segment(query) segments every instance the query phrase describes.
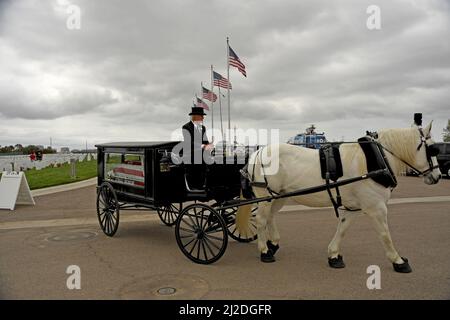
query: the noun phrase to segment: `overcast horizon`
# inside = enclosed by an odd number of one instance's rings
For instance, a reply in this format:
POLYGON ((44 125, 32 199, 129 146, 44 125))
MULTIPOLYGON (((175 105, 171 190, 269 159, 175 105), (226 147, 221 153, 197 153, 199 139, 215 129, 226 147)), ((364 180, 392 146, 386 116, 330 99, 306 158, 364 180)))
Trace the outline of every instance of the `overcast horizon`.
MULTIPOLYGON (((423 112, 424 125, 434 119, 432 133, 436 141, 442 141, 442 131, 450 117, 450 6, 447 0, 415 1, 360 0, 338 1, 241 1, 196 1, 192 0, 158 1, 16 0, 0 0, 0 145, 21 144, 49 145, 50 136, 54 147, 84 148, 86 140, 90 149, 96 143, 116 141, 137 141, 170 140, 172 133, 186 123, 195 93, 200 94, 200 81, 210 88, 210 64, 226 78, 226 36, 230 37, 230 44, 246 67, 248 77, 244 78, 236 68, 230 68, 232 124, 241 129, 279 129, 282 142, 313 124, 331 140, 354 140, 369 131, 398 127, 410 127, 415 112, 423 112), (366 11, 371 4, 380 7, 381 30, 368 30, 366 23, 370 15, 366 11), (80 29, 68 29, 69 5, 74 5, 81 10, 80 29)), ((214 103, 214 121, 217 129, 219 121, 218 104, 214 103)), ((227 107, 225 98, 222 102, 225 128, 227 124, 227 107)), ((207 111, 206 126, 211 129, 211 111, 207 111)))

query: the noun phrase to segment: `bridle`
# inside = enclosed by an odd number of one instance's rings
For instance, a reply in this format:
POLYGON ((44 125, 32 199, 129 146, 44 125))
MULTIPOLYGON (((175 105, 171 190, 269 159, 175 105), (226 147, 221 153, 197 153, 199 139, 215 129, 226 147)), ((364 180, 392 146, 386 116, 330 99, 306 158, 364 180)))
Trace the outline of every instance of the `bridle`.
POLYGON ((424 171, 419 170, 409 163, 402 159, 391 151, 385 147, 380 144, 382 148, 388 152, 397 159, 405 164, 413 170, 416 174, 420 175, 424 175, 440 167, 437 165, 433 165, 432 157, 438 156, 439 150, 434 144, 429 145, 425 142, 430 139, 432 139, 430 135, 425 136, 423 132, 422 128, 418 128, 420 135, 421 141, 419 145, 417 146, 416 150, 419 151, 423 145, 425 146, 426 156, 429 168, 424 171))

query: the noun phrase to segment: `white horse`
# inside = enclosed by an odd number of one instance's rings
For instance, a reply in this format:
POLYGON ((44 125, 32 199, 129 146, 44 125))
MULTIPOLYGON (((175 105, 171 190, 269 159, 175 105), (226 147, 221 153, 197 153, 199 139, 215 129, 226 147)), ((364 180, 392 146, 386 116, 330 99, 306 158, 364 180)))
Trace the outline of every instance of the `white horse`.
MULTIPOLYGON (((265 169, 269 167, 271 160, 269 156, 276 153, 274 148, 278 148, 278 157, 279 167, 276 173, 266 175, 267 182, 270 189, 278 193, 290 192, 305 188, 324 184, 321 174, 318 150, 309 149, 287 144, 268 145, 266 152, 255 152, 250 156, 248 171, 252 182, 263 182, 264 178, 261 166, 261 160, 265 169)), ((432 122, 422 130, 417 127, 398 129, 388 129, 379 132, 378 142, 383 146, 388 161, 395 176, 405 170, 406 166, 405 162, 423 173, 425 184, 434 184, 438 182, 441 176, 435 157, 427 153, 433 143, 430 135, 432 122)), ((407 259, 400 256, 394 247, 390 234, 387 221, 387 203, 391 195, 391 189, 382 186, 371 179, 367 179, 339 187, 342 200, 342 205, 346 208, 356 209, 370 217, 386 252, 387 257, 393 264, 395 272, 412 272, 407 259)), ((282 198, 267 202, 260 202, 256 215, 256 219, 258 239, 258 247, 263 262, 273 262, 275 253, 279 247, 280 236, 274 220, 276 214, 283 206, 286 199, 282 198)), ((341 144, 340 149, 343 171, 343 179, 361 176, 367 173, 367 167, 364 153, 359 145, 355 144, 341 144)), ((339 268, 345 267, 340 251, 341 242, 346 231, 358 211, 345 211, 341 210, 336 234, 328 246, 328 259, 330 267, 339 268)), ((290 198, 301 204, 312 207, 329 207, 331 203, 328 193, 324 191, 311 194, 298 196, 290 198)), ((249 230, 250 215, 248 210, 239 210, 236 219, 236 226, 243 235, 249 230)), ((262 197, 271 195, 266 188, 253 186, 253 191, 256 197, 262 197)))

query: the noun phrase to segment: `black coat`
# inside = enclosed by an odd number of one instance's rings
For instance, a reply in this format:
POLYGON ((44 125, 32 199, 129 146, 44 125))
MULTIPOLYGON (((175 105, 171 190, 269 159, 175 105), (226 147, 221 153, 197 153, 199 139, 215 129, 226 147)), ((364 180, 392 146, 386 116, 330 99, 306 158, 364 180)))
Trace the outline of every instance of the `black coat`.
POLYGON ((194 163, 194 161, 199 164, 203 163, 203 153, 202 144, 209 144, 209 142, 206 134, 206 130, 205 126, 201 125, 201 134, 200 130, 196 130, 194 125, 191 120, 182 127, 184 141, 183 150, 183 158, 185 162, 190 161, 190 163, 194 163))

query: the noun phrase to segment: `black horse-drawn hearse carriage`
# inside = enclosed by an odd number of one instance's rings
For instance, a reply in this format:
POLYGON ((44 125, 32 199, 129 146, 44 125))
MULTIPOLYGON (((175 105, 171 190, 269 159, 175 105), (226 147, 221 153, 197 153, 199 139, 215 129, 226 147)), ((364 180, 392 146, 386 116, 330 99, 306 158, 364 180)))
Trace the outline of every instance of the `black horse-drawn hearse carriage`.
MULTIPOLYGON (((241 177, 241 170, 246 164, 250 153, 248 147, 245 153, 227 152, 218 152, 205 167, 205 181, 203 190, 191 189, 187 177, 187 166, 173 150, 180 142, 134 142, 98 144, 98 171, 97 214, 100 225, 104 233, 112 237, 118 229, 120 210, 140 210, 145 209, 156 210, 163 223, 169 226, 175 225, 175 234, 178 246, 185 256, 197 263, 208 264, 217 261, 225 252, 229 237, 241 242, 251 242, 257 238, 255 216, 257 203, 282 198, 304 195, 327 190, 336 213, 340 204, 333 199, 330 190, 351 183, 371 178, 387 179, 389 184, 396 183, 381 145, 370 137, 358 142, 373 161, 373 168, 367 168, 369 172, 363 175, 341 180, 329 179, 340 171, 335 151, 339 144, 356 142, 346 142, 332 143, 321 148, 321 159, 322 175, 326 182, 320 185, 278 194, 270 192, 271 196, 252 198, 250 193, 246 192, 246 199, 240 199, 241 187, 241 177), (242 234, 236 229, 236 211, 243 207, 251 217, 249 229, 242 234)), ((256 157, 262 152, 257 151, 256 157)))
POLYGON ((163 223, 169 226, 174 225, 178 244, 183 253, 190 259, 198 263, 211 263, 219 259, 226 250, 228 236, 240 242, 249 242, 256 239, 256 225, 249 234, 242 235, 237 231, 234 223, 237 207, 229 206, 220 210, 225 205, 236 201, 240 194, 240 169, 246 164, 249 152, 239 155, 234 154, 227 157, 226 153, 214 157, 214 162, 205 166, 205 187, 201 190, 191 189, 186 174, 186 165, 171 151, 180 142, 164 141, 162 142, 131 142, 109 143, 97 145, 98 153, 98 181, 97 212, 100 225, 104 233, 109 236, 114 236, 118 228, 120 211, 145 209, 156 210, 163 223), (211 211, 210 208, 219 208, 211 211))

